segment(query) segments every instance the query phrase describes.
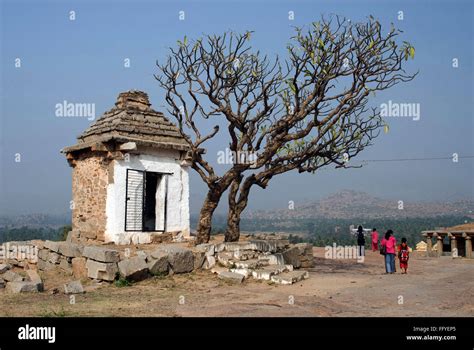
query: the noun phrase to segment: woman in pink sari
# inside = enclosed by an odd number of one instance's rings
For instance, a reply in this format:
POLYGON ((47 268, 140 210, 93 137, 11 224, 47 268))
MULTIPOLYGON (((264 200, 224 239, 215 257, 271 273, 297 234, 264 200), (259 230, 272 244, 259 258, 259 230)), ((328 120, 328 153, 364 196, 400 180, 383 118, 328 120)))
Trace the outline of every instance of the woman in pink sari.
POLYGON ((377 231, 376 228, 373 228, 371 236, 372 248, 372 250, 373 252, 378 251, 378 242, 379 236, 377 231))

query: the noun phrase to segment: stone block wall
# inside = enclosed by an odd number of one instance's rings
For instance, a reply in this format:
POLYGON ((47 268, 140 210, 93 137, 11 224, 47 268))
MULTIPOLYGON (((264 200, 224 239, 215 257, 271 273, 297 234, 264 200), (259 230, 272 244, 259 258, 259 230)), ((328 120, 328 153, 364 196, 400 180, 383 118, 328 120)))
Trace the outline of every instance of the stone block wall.
POLYGON ((83 241, 89 239, 101 241, 105 241, 106 219, 106 210, 107 188, 108 181, 110 160, 92 152, 88 152, 78 157, 75 162, 72 175, 72 196, 73 200, 72 219, 72 227, 74 231, 78 233, 79 240, 83 241))

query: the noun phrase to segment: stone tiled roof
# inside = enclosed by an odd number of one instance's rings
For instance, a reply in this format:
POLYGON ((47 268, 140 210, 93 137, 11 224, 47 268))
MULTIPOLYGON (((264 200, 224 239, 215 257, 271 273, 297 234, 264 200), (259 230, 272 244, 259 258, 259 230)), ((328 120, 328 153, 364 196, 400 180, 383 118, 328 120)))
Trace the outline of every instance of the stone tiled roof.
POLYGON ((90 145, 99 142, 106 142, 114 140, 118 142, 123 143, 131 141, 148 146, 184 150, 188 149, 188 145, 184 139, 180 134, 178 128, 161 113, 152 109, 146 93, 139 91, 128 91, 120 94, 114 108, 105 113, 86 129, 78 138, 78 143, 73 146, 64 148, 62 152, 71 152, 90 147, 90 145))

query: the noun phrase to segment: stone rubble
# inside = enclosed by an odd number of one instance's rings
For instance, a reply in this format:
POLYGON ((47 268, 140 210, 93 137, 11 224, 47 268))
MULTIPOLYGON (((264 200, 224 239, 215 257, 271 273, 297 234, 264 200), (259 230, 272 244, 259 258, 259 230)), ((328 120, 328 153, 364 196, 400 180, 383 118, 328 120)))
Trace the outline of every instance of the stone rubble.
POLYGON ((85 292, 81 282, 79 281, 73 281, 64 285, 65 294, 81 294, 85 292))
MULTIPOLYGON (((191 248, 169 243, 159 245, 153 250, 137 250, 130 256, 111 246, 86 245, 75 242, 35 241, 17 242, 37 249, 37 261, 20 261, 13 259, 0 260, 0 289, 4 288, 12 292, 37 292, 45 289, 37 271, 49 271, 57 269, 71 276, 76 280, 64 286, 67 293, 81 293, 77 283, 87 278, 97 281, 112 282, 120 278, 135 282, 154 276, 192 272, 199 269, 208 270, 218 275, 220 279, 235 281, 240 283, 249 278, 259 279, 280 284, 293 284, 308 277, 307 271, 294 269, 313 267, 314 262, 311 243, 290 244, 287 237, 280 235, 250 236, 248 241, 201 244, 191 248), (22 267, 27 274, 26 278, 12 270, 22 267)), ((171 241, 168 236, 165 242, 171 241)))

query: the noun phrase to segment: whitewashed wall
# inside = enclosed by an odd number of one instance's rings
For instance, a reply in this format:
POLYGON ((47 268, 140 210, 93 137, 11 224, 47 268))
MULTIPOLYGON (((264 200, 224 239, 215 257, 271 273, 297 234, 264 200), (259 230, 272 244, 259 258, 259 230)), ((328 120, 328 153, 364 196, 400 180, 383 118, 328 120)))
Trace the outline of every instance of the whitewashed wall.
MULTIPOLYGON (((167 215, 166 232, 182 231, 185 236, 189 236, 190 232, 189 203, 189 185, 188 168, 180 165, 179 152, 171 150, 148 150, 146 154, 135 155, 130 153, 129 161, 119 160, 114 160, 113 183, 108 183, 106 207, 107 221, 105 236, 107 241, 113 241, 118 244, 141 243, 150 243, 150 232, 125 232, 125 212, 126 178, 127 169, 143 170, 154 172, 173 173, 168 176, 167 215)), ((156 222, 157 229, 163 229, 163 204, 165 192, 164 180, 158 183, 156 222)))

